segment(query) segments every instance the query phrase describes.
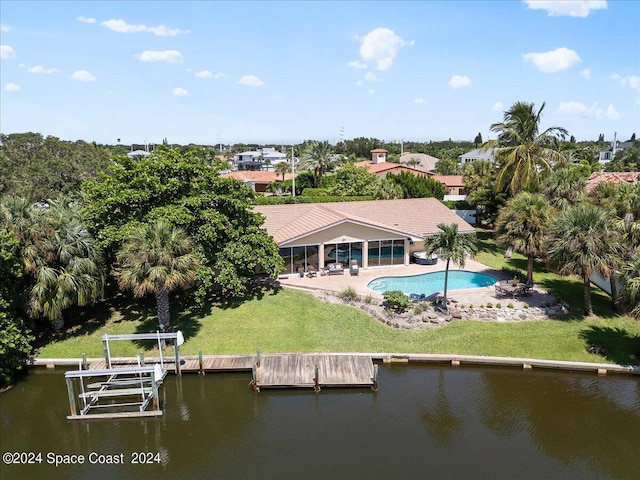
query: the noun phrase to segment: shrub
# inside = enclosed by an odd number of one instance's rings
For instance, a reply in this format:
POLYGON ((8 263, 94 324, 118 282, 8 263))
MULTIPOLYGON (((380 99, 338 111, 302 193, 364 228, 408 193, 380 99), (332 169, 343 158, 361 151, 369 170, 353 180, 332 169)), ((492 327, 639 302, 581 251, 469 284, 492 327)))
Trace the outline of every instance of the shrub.
POLYGON ((502 303, 497 303, 496 306, 496 308, 500 309, 502 307, 501 304, 502 303))
POLYGON ((492 302, 488 302, 486 306, 488 308, 493 308, 493 304, 492 302))
POLYGON ((394 311, 398 313, 402 313, 407 310, 410 300, 408 296, 402 292, 398 290, 394 290, 392 291, 388 291, 383 293, 384 302, 387 309, 394 311))
POLYGON ((359 296, 353 287, 349 286, 336 294, 338 297, 346 301, 355 301, 359 299, 359 296))
POLYGON ((473 309, 474 308, 474 304, 471 303, 469 306, 469 308, 473 309))
POLYGON ((366 304, 372 304, 372 300, 373 300, 371 295, 369 294, 365 296, 364 299, 363 299, 366 304))
POLYGON ((24 371, 25 367, 25 362, 32 353, 31 341, 34 339, 22 325, 20 321, 11 319, 5 312, 0 311, 0 387, 12 384, 20 373, 24 371))
POLYGON ((512 309, 514 308, 514 304, 510 302, 507 306, 507 307, 512 309))

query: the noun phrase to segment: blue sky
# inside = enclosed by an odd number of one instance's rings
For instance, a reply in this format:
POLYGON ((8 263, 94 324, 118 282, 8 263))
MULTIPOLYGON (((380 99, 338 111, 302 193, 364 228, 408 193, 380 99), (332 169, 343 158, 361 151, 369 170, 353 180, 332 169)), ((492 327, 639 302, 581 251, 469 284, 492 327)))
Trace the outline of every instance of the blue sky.
POLYGON ((165 137, 172 143, 296 143, 308 139, 335 141, 363 136, 387 140, 472 140, 479 131, 487 140, 491 123, 502 121, 503 111, 517 100, 546 104, 541 126, 562 125, 579 140, 596 139, 601 132, 610 140, 616 131, 620 140, 640 131, 640 2, 633 0, 607 1, 538 1, 308 2, 135 2, 36 2, 4 0, 0 3, 1 35, 1 94, 0 129, 4 134, 31 131, 71 140, 79 139, 104 143, 158 143, 165 137))

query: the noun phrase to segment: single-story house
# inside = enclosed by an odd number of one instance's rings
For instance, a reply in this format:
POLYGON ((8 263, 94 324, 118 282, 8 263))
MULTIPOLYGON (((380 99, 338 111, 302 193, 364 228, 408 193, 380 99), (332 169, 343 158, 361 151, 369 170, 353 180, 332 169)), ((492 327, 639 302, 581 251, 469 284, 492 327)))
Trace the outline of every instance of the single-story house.
MULTIPOLYGON (((267 191, 267 186, 272 182, 282 183, 283 175, 272 171, 261 171, 243 170, 241 171, 235 171, 219 175, 224 178, 233 178, 243 182, 255 192, 259 193, 263 193, 267 191)), ((293 176, 291 173, 286 173, 284 177, 287 180, 291 180, 293 176)))
POLYGON ((285 273, 289 274, 311 267, 318 270, 331 263, 340 263, 347 268, 354 259, 360 268, 367 268, 409 264, 412 253, 424 250, 424 237, 440 233, 437 224, 457 224, 460 232, 474 234, 474 228, 436 199, 432 198, 325 203, 270 205, 255 206, 253 210, 265 216, 264 227, 280 247, 280 254, 285 261, 285 273))
POLYGON ((428 172, 402 164, 386 162, 386 156, 388 151, 384 149, 374 149, 370 151, 372 155, 372 161, 364 161, 355 163, 354 166, 366 168, 370 173, 374 173, 379 178, 385 178, 389 174, 397 174, 404 171, 415 175, 426 176, 431 176, 428 172))
POLYGON ((465 187, 466 187, 462 175, 434 175, 431 179, 437 180, 445 186, 445 195, 444 200, 465 200, 467 193, 465 187))
POLYGON ((400 163, 404 164, 415 163, 415 165, 409 165, 418 169, 423 170, 429 172, 435 172, 437 161, 438 163, 439 159, 430 155, 422 153, 416 153, 404 152, 400 157, 400 163))
POLYGON ((585 191, 589 192, 594 189, 598 185, 602 183, 609 183, 618 184, 625 183, 636 184, 640 183, 640 172, 593 172, 585 184, 585 191))

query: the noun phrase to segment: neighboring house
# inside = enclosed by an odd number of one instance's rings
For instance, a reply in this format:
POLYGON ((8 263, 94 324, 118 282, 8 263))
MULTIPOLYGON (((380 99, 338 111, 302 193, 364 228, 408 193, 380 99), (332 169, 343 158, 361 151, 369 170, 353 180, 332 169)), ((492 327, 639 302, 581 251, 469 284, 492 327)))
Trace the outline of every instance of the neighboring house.
POLYGON ((606 164, 613 160, 617 152, 624 150, 628 148, 632 147, 634 142, 630 141, 622 142, 616 140, 617 134, 618 133, 614 133, 614 138, 610 145, 599 152, 599 162, 602 166, 606 164))
POLYGON ((134 150, 128 153, 127 152, 127 156, 131 158, 142 157, 148 157, 151 153, 145 150, 134 150))
MULTIPOLYGON (((255 192, 259 193, 263 193, 267 191, 267 187, 271 182, 282 183, 282 174, 276 173, 272 171, 233 171, 235 172, 226 173, 219 175, 223 178, 233 178, 243 182, 255 192)), ((284 178, 287 180, 291 180, 293 176, 291 173, 286 173, 284 178)))
POLYGON ((640 183, 640 172, 593 172, 585 184, 585 191, 589 192, 595 188, 598 185, 602 183, 611 183, 615 184, 626 183, 636 184, 640 183))
POLYGON ((340 262, 347 268, 354 259, 362 269, 393 265, 409 265, 412 252, 424 251, 424 237, 439 233, 438 223, 457 224, 462 233, 474 233, 474 228, 435 198, 413 199, 301 204, 267 205, 255 206, 253 210, 265 216, 264 227, 280 247, 280 254, 285 261, 285 274, 295 273, 301 268, 313 267, 318 270, 331 263, 340 262))
POLYGON ((459 156, 461 165, 478 160, 488 160, 493 163, 495 162, 494 149, 492 148, 484 149, 482 148, 478 148, 459 156))
POLYGON ((271 170, 275 164, 288 161, 286 154, 277 151, 272 147, 266 147, 255 151, 247 151, 236 154, 235 163, 238 170, 271 170))
POLYGON ((354 166, 366 168, 369 172, 374 173, 379 178, 384 178, 389 174, 397 174, 403 171, 422 176, 431 176, 428 172, 402 164, 386 162, 386 155, 388 151, 384 149, 375 149, 371 151, 372 157, 372 161, 364 161, 355 163, 354 166))
POLYGON ((445 186, 445 193, 444 200, 465 200, 467 194, 462 175, 434 175, 431 179, 437 180, 445 186))
POLYGON ((435 173, 436 165, 439 160, 438 158, 431 156, 427 154, 404 152, 400 157, 400 163, 407 164, 417 162, 415 165, 412 164, 408 165, 421 170, 435 173))

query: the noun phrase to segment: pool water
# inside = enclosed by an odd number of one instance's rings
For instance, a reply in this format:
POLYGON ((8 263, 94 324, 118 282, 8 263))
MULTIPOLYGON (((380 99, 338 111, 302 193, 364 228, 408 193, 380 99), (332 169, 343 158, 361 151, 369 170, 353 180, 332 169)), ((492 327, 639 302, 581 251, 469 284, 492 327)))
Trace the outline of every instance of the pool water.
MULTIPOLYGON (((399 290, 407 294, 423 294, 427 296, 444 290, 444 285, 445 271, 440 271, 417 275, 396 277, 379 277, 373 280, 367 285, 370 289, 381 292, 393 290, 399 290)), ((494 277, 487 274, 461 270, 449 271, 448 282, 448 290, 452 290, 478 288, 492 285, 498 280, 494 277)))

